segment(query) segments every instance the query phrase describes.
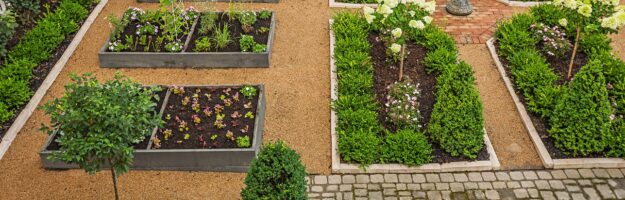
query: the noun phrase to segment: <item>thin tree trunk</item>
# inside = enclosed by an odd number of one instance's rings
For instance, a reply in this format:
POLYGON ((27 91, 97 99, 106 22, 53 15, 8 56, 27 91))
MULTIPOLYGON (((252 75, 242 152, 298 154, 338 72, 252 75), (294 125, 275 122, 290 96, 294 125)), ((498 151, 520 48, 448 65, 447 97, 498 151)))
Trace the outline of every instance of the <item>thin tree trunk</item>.
POLYGON ((399 77, 399 81, 402 81, 403 76, 404 60, 405 48, 405 44, 403 44, 401 49, 400 58, 400 68, 399 77))
MULTIPOLYGON (((115 195, 115 200, 119 200, 119 198, 117 186, 117 180, 115 170, 112 166, 110 167, 113 183, 115 195)), ((110 159, 109 160, 109 165, 111 165, 111 163, 112 163, 110 159)))
POLYGON ((567 79, 570 80, 572 75, 572 70, 576 54, 577 49, 579 44, 580 31, 580 27, 577 27, 576 32, 576 37, 574 46, 572 54, 568 68, 568 72, 567 79))

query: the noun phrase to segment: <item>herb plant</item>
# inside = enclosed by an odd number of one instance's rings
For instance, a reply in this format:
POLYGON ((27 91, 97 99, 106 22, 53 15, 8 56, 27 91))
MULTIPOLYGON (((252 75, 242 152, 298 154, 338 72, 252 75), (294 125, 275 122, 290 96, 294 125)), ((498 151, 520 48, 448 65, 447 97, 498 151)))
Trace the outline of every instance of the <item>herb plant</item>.
POLYGON ((215 30, 213 34, 213 42, 214 40, 216 46, 218 49, 222 49, 228 46, 232 41, 229 30, 228 29, 229 26, 226 22, 223 27, 222 29, 218 29, 217 27, 213 28, 215 30))
POLYGON ((266 20, 271 18, 272 14, 273 13, 269 10, 261 10, 259 13, 258 18, 261 19, 266 20))
POLYGON ((261 44, 256 43, 254 46, 252 51, 255 53, 262 53, 267 51, 267 45, 261 44))
POLYGON ((195 41, 196 42, 195 46, 196 45, 194 50, 198 52, 205 52, 210 50, 212 46, 210 39, 207 37, 202 37, 195 41))
POLYGON ((255 87, 251 86, 247 85, 249 86, 244 86, 244 87, 240 89, 240 93, 244 96, 249 99, 253 99, 257 94, 257 91, 255 87))
POLYGON ((238 18, 238 19, 242 26, 242 30, 246 33, 249 33, 253 31, 253 25, 256 23, 257 19, 256 12, 250 11, 246 11, 239 13, 238 18))
POLYGON ((237 137, 236 140, 237 146, 241 148, 247 148, 251 146, 250 139, 248 136, 243 136, 241 137, 237 137))
POLYGON ((201 25, 199 29, 199 33, 202 34, 207 34, 211 31, 212 31, 216 24, 218 17, 218 16, 216 12, 208 11, 209 12, 202 13, 200 19, 200 23, 201 25))
POLYGON ((420 96, 420 92, 418 88, 418 84, 414 84, 408 77, 401 82, 397 82, 388 86, 388 94, 386 98, 385 108, 387 113, 387 120, 398 127, 407 128, 412 128, 416 130, 421 127, 419 124, 421 116, 420 116, 418 99, 420 96))
POLYGON ((567 52, 571 49, 572 45, 566 37, 566 33, 560 30, 557 26, 551 27, 542 23, 537 24, 533 24, 529 27, 534 31, 534 36, 540 39, 542 46, 542 51, 548 55, 553 56, 560 58, 563 58, 567 52))
POLYGON ((53 154, 48 158, 68 163, 77 164, 89 174, 94 174, 100 171, 104 163, 109 163, 116 197, 118 200, 117 184, 116 177, 130 170, 133 158, 133 145, 142 141, 154 127, 161 125, 161 120, 153 112, 156 103, 151 101, 154 92, 159 90, 155 88, 146 89, 117 72, 114 79, 101 84, 95 77, 88 74, 82 76, 70 75, 74 82, 65 86, 65 96, 44 104, 41 108, 51 119, 51 125, 42 125, 42 130, 50 134, 59 133, 57 141, 61 149, 53 154))
POLYGON ((247 52, 252 51, 256 43, 254 40, 253 36, 249 35, 241 35, 241 37, 239 41, 240 47, 242 52, 247 52))

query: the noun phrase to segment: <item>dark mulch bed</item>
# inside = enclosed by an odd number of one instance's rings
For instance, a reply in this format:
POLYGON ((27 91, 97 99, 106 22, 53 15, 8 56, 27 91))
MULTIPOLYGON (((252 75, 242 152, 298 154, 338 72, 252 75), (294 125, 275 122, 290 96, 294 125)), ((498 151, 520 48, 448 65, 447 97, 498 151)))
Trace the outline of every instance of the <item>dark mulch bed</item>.
MULTIPOLYGON (((160 110, 163 105, 166 95, 167 89, 163 87, 162 91, 155 93, 158 97, 158 99, 154 98, 151 100, 157 104, 154 108, 154 114, 157 115, 159 114, 160 110)), ((150 136, 149 135, 142 141, 134 145, 134 149, 147 149, 148 144, 150 140, 150 136)), ((59 137, 58 133, 54 138, 50 145, 45 149, 50 150, 59 150, 60 148, 59 144, 54 141, 59 137)), ((151 131, 150 134, 152 133, 151 131)))
MULTIPOLYGON (((601 154, 593 154, 585 156, 577 156, 567 155, 556 147, 554 139, 550 137, 548 131, 550 127, 549 126, 546 119, 541 118, 539 115, 528 111, 528 114, 533 124, 543 143, 547 149, 551 157, 555 159, 580 158, 606 158, 606 156, 601 154)), ((567 79, 568 67, 570 61, 572 50, 567 52, 565 58, 557 58, 543 53, 542 55, 546 60, 550 67, 559 78, 556 84, 561 85, 567 84, 570 81, 567 79)), ((582 52, 578 52, 573 63, 572 76, 573 78, 588 61, 588 56, 582 52)), ((501 56, 499 58, 503 65, 507 75, 512 79, 510 66, 508 60, 501 56)), ((513 87, 517 96, 522 103, 527 108, 524 95, 515 87, 513 87)), ((495 44, 494 44, 497 50, 499 49, 499 44, 496 40, 495 44)), ((538 44, 536 48, 539 48, 538 44)))
MULTIPOLYGON (((42 83, 45 79, 52 68, 57 62, 63 54, 75 36, 75 32, 74 34, 68 35, 65 39, 59 46, 48 61, 41 63, 33 70, 33 74, 31 79, 29 82, 29 87, 33 93, 40 87, 42 83)), ((1 124, 0 125, 0 138, 2 138, 6 133, 15 120, 19 115, 26 105, 26 104, 16 110, 15 116, 6 122, 1 124)), ((26 31, 31 29, 33 25, 31 25, 26 29, 21 30, 20 35, 16 34, 12 40, 13 42, 10 47, 12 47, 16 44, 26 31)), ((94 4, 88 9, 90 14, 97 4, 94 4)), ((42 2, 53 2, 50 0, 42 0, 42 2)), ((77 25, 82 26, 84 21, 82 21, 77 25)))
MULTIPOLYGON (((413 42, 408 42, 406 48, 406 58, 404 62, 404 76, 408 77, 414 82, 419 84, 421 95, 419 99, 419 107, 422 117, 420 122, 422 129, 426 131, 436 99, 435 95, 437 74, 428 74, 425 70, 425 65, 423 61, 427 52, 424 47, 417 45, 413 42)), ((386 52, 387 48, 382 40, 380 40, 377 33, 371 33, 368 38, 369 42, 372 46, 370 52, 374 66, 374 90, 376 94, 376 99, 379 105, 384 105, 386 103, 387 87, 399 80, 399 62, 394 63, 388 62, 386 52)), ((453 157, 442 149, 435 142, 431 142, 433 149, 433 163, 445 163, 461 161, 473 161, 463 157, 453 157)), ((380 106, 378 113, 378 120, 385 128, 393 132, 398 129, 386 120, 387 114, 383 106, 380 106)), ((489 156, 485 144, 475 160, 488 160, 489 156)))
MULTIPOLYGON (((248 99, 239 93, 240 87, 204 87, 200 88, 189 87, 185 89, 184 96, 172 94, 169 99, 163 117, 166 125, 158 131, 157 135, 161 142, 161 149, 187 149, 238 148, 236 141, 228 139, 226 135, 229 130, 233 133, 234 138, 248 136, 250 140, 250 145, 253 140, 254 125, 257 112, 258 95, 252 99, 248 99), (218 104, 225 107, 222 113, 226 115, 223 120, 224 128, 219 129, 214 125, 217 115, 214 108, 218 104), (199 97, 200 111, 196 113, 192 108, 193 100, 193 96, 199 88, 199 97), (189 131, 180 131, 179 124, 176 120, 177 117, 188 123, 189 131), (219 97, 224 94, 226 99, 232 99, 232 104, 228 107, 224 106, 224 102, 219 97), (163 132, 168 129, 173 131, 173 136, 165 141, 163 132), (191 116, 196 115, 201 118, 200 124, 195 124, 191 116), (206 116, 203 111, 206 106, 210 106, 211 116, 206 116), (185 106, 181 105, 184 97, 188 97, 192 100, 185 106), (243 116, 249 111, 253 112, 254 118, 250 119, 243 116), (241 115, 237 117, 233 117, 236 111, 241 115), (210 138, 214 135, 218 135, 214 141, 210 138), (190 138, 184 139, 185 134, 189 134, 190 138), (234 98, 238 94, 239 102, 234 98), (210 95, 210 99, 206 97, 206 93, 210 95), (171 119, 166 119, 169 114, 171 119), (249 107, 245 107, 246 103, 249 107)), ((256 87, 257 91, 261 89, 256 87)))
MULTIPOLYGON (((256 43, 263 44, 267 45, 269 37, 269 31, 261 34, 256 32, 262 27, 270 28, 271 24, 271 18, 267 19, 260 19, 259 17, 254 25, 254 29, 249 33, 244 33, 241 24, 238 20, 233 20, 231 21, 227 14, 223 13, 218 13, 218 21, 217 23, 220 28, 223 28, 227 23, 230 36, 232 41, 226 48, 220 49, 211 48, 210 52, 241 52, 239 40, 242 34, 249 35, 253 36, 256 43)), ((186 52, 195 52, 196 42, 199 38, 203 37, 207 37, 211 38, 213 34, 213 31, 211 31, 206 34, 200 34, 198 29, 202 28, 201 20, 198 21, 193 34, 187 48, 186 52)))

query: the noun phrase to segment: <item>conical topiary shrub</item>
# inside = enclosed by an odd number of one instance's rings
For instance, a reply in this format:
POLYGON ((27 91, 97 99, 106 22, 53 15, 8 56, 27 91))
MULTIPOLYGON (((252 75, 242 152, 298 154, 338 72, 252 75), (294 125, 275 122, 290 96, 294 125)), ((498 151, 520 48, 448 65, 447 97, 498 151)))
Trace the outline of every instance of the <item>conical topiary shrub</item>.
POLYGON ((242 199, 307 199, 306 188, 306 182, 305 178, 307 175, 304 166, 301 164, 300 157, 296 152, 285 145, 281 140, 277 142, 265 145, 261 150, 257 158, 252 161, 250 168, 244 182, 246 186, 241 193, 242 199))

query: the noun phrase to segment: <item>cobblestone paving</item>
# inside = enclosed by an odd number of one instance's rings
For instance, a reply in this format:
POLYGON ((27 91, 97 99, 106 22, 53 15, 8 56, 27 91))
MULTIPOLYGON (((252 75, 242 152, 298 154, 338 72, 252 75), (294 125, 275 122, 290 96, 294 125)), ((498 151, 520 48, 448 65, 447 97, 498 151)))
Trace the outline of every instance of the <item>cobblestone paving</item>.
POLYGON ((310 199, 418 199, 449 199, 453 200, 474 199, 577 199, 625 199, 625 169, 567 169, 565 170, 539 170, 451 173, 401 174, 368 174, 324 175, 311 175, 308 179, 308 190, 310 199))

